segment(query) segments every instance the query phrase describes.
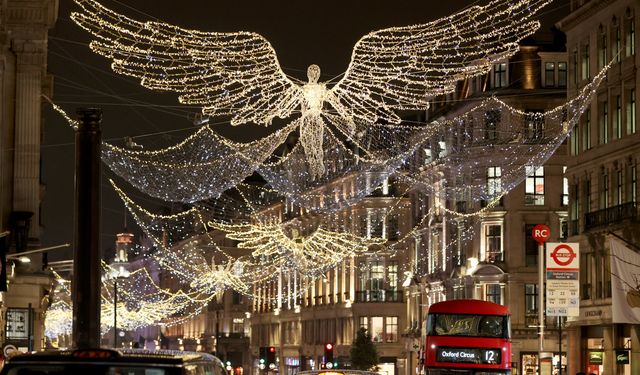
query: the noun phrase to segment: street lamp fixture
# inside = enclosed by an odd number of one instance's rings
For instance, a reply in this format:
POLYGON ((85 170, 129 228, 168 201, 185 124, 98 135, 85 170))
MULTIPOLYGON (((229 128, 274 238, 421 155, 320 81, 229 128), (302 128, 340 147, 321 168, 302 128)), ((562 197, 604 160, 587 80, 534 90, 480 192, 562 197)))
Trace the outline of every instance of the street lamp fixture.
POLYGON ((111 264, 109 273, 105 275, 106 279, 113 281, 113 328, 114 332, 113 339, 114 345, 113 343, 114 348, 117 348, 118 337, 117 322, 117 313, 118 291, 118 280, 123 280, 128 278, 130 274, 127 268, 128 264, 127 262, 115 262, 111 264))

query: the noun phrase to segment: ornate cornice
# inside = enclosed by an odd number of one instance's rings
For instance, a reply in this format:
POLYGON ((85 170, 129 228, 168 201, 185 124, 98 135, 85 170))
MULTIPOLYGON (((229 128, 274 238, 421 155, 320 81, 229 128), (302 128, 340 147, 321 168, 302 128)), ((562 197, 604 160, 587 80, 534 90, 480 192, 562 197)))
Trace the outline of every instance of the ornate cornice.
POLYGON ((52 27, 57 19, 58 7, 58 0, 4 0, 2 3, 1 17, 8 29, 27 27, 31 29, 41 28, 45 30, 52 27))
POLYGON ((619 0, 592 0, 575 10, 566 17, 555 24, 558 29, 566 33, 570 30, 586 20, 590 17, 607 8, 619 0))

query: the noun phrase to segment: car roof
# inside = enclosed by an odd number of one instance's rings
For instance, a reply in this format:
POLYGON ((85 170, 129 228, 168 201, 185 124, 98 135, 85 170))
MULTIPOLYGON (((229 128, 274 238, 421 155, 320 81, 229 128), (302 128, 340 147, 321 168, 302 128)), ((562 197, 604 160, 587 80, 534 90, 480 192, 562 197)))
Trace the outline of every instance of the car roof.
POLYGON ((223 366, 220 360, 211 354, 199 352, 188 352, 173 350, 161 350, 129 349, 78 349, 74 350, 50 350, 17 355, 8 360, 9 363, 55 362, 99 362, 103 363, 108 362, 131 363, 149 363, 173 365, 179 365, 196 362, 208 362, 217 363, 221 366, 223 366))

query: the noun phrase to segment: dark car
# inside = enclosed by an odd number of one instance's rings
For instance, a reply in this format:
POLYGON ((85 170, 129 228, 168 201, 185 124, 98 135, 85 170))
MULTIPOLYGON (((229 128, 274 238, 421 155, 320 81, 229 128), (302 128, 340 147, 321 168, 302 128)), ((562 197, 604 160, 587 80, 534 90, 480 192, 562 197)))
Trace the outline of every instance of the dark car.
POLYGON ((90 349, 86 350, 48 351, 20 355, 10 358, 5 364, 0 375, 53 375, 74 374, 107 375, 227 375, 222 362, 214 356, 206 353, 164 350, 150 351, 139 349, 122 350, 100 349, 90 349))

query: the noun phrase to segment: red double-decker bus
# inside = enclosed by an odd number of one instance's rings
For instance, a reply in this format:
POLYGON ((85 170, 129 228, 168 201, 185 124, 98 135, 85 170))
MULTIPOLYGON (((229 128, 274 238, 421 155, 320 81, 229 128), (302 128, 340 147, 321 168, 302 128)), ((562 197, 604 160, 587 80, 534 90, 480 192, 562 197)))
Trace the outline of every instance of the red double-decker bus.
POLYGON ((446 301, 431 305, 428 312, 425 354, 425 370, 427 375, 504 375, 511 374, 511 354, 510 311, 504 306, 481 300, 467 300, 446 301))

